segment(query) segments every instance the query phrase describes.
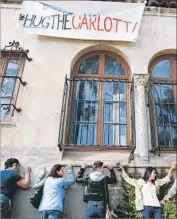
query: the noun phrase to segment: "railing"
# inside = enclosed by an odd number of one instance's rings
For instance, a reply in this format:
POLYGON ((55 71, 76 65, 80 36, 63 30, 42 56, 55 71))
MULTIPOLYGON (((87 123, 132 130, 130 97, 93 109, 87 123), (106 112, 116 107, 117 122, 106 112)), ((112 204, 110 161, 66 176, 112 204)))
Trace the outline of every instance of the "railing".
POLYGON ((12 113, 12 117, 14 114, 14 110, 18 112, 18 113, 22 111, 22 109, 21 108, 16 106, 17 97, 14 98, 14 93, 15 89, 17 89, 17 94, 18 96, 20 86, 17 87, 19 88, 14 88, 16 87, 16 82, 18 79, 21 85, 26 86, 27 84, 27 82, 22 80, 22 79, 19 75, 18 77, 20 66, 17 73, 17 75, 7 75, 5 74, 8 64, 8 62, 9 60, 14 58, 18 60, 21 67, 21 63, 20 63, 23 58, 27 59, 29 62, 32 61, 32 58, 28 56, 29 52, 29 50, 21 47, 19 42, 14 40, 12 42, 8 42, 10 43, 4 47, 1 51, 2 57, 0 58, 5 58, 6 60, 7 65, 5 69, 3 69, 3 73, 4 74, 0 75, 1 87, 2 90, 2 87, 4 79, 14 80, 13 92, 12 92, 11 96, 2 96, 2 94, 0 98, 1 102, 0 107, 0 112, 5 111, 6 111, 7 114, 9 114, 11 110, 11 107, 13 107, 12 113), (9 100, 8 103, 5 103, 4 99, 5 100, 9 100))
MULTIPOLYGON (((78 82, 80 83, 86 81, 91 84, 96 82, 98 88, 101 88, 105 82, 109 82, 116 83, 118 87, 120 85, 127 87, 127 86, 131 87, 132 82, 127 80, 120 79, 120 80, 116 79, 112 80, 113 79, 109 79, 97 78, 98 79, 90 78, 67 78, 66 76, 65 80, 63 92, 63 97, 62 104, 60 121, 58 139, 58 146, 61 152, 62 148, 74 149, 78 147, 86 148, 107 149, 128 149, 136 144, 135 139, 135 128, 132 128, 135 126, 135 120, 134 122, 135 117, 131 115, 132 126, 131 130, 133 129, 133 135, 131 132, 129 138, 131 135, 133 140, 128 144, 125 139, 121 140, 119 131, 118 133, 116 127, 122 126, 126 127, 125 126, 129 128, 127 124, 127 120, 123 122, 119 122, 120 120, 120 107, 114 109, 114 112, 110 109, 106 112, 111 113, 118 113, 119 118, 117 121, 107 122, 103 122, 105 121, 104 103, 119 104, 123 104, 126 102, 121 100, 119 92, 114 100, 108 101, 104 101, 103 99, 91 100, 86 99, 83 104, 87 104, 89 102, 90 105, 95 105, 99 106, 97 113, 97 119, 94 121, 90 121, 90 116, 88 112, 87 114, 88 118, 83 122, 79 120, 74 122, 82 126, 84 123, 88 130, 80 134, 80 140, 73 140, 72 135, 73 113, 74 109, 73 107, 74 103, 73 99, 75 98, 78 82), (103 130, 106 125, 114 130, 112 135, 112 139, 113 140, 109 139, 110 135, 110 131, 108 131, 107 140, 103 140, 104 131, 103 130), (99 130, 100 134, 94 136, 95 129, 99 130), (98 144, 98 138, 102 139, 98 144), (93 128, 88 128, 93 126, 93 128), (92 132, 90 135, 90 130, 92 132)), ((131 102, 132 108, 134 108, 134 95, 131 95, 131 102)), ((134 115, 134 109, 132 109, 129 115, 132 113, 134 115)), ((89 109, 91 113, 93 113, 93 109, 89 109)), ((84 116, 86 112, 82 112, 82 116, 84 116)), ((133 92, 133 89, 129 89, 128 93, 129 91, 133 92)), ((127 98, 127 89, 125 94, 127 98)), ((128 110, 126 106, 126 115, 128 110)), ((131 105, 127 101, 127 105, 131 105)), ((75 103, 78 104, 78 99, 75 103)), ((103 92, 101 95, 104 96, 103 92)))
MULTIPOLYGON (((160 135, 159 132, 158 128, 159 126, 164 128, 165 129, 177 128, 177 122, 175 122, 175 115, 177 120, 177 105, 176 98, 177 92, 175 92, 177 89, 177 81, 161 80, 154 80, 150 79, 148 87, 149 87, 148 92, 148 104, 150 116, 151 132, 152 149, 151 152, 159 151, 157 152, 160 157, 160 153, 163 148, 169 149, 171 148, 172 149, 176 146, 173 142, 172 134, 170 133, 167 139, 167 137, 165 133, 160 135), (159 107, 159 109, 160 111, 157 116, 156 108, 157 104, 159 107), (163 94, 161 90, 163 89, 164 94, 166 92, 165 97, 163 94), (171 105, 174 109, 173 113, 171 107, 171 105), (171 117, 172 114, 172 118, 169 119, 169 115, 171 117), (158 139, 162 137, 162 140, 158 139)), ((177 138, 177 132, 176 134, 176 140, 177 138)))

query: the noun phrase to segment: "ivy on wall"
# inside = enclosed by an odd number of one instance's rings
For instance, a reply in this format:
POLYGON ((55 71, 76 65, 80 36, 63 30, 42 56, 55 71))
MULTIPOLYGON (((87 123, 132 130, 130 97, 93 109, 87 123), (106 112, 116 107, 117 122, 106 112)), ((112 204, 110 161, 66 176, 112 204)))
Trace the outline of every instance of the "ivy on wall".
MULTIPOLYGON (((134 187, 130 185, 123 180, 122 179, 123 194, 122 198, 117 200, 115 205, 116 207, 113 212, 119 217, 117 218, 134 218, 139 219, 143 218, 141 212, 136 210, 135 203, 135 191, 134 187)), ((167 219, 176 219, 177 217, 177 204, 176 197, 172 197, 174 198, 164 206, 162 212, 162 218, 167 219)), ((174 181, 174 179, 171 180, 173 181, 161 187, 159 193, 159 200, 161 200, 168 191, 169 189, 172 185, 174 181)), ((135 169, 134 173, 129 174, 131 178, 139 179, 141 176, 142 178, 141 173, 138 172, 136 168, 135 169)), ((164 168, 161 168, 160 172, 159 170, 159 178, 162 178, 167 175, 164 168)))

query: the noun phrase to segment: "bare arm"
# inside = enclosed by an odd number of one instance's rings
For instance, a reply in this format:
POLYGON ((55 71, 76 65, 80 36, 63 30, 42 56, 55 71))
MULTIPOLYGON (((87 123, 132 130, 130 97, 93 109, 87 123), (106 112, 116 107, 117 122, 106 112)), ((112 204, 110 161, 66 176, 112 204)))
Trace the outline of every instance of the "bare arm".
POLYGON ((63 179, 63 185, 66 186, 72 186, 70 185, 74 184, 75 180, 75 178, 72 166, 70 164, 68 167, 68 179, 63 179))
POLYGON ((31 168, 29 167, 26 169, 25 178, 18 181, 17 184, 20 188, 25 189, 29 187, 30 181, 31 168))

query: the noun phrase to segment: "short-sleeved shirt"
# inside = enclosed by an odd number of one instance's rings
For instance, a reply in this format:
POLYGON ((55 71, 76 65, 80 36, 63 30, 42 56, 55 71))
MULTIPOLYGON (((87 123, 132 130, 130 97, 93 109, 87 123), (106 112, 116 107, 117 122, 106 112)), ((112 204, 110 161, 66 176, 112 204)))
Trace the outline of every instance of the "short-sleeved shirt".
POLYGON ((5 170, 1 171, 1 194, 3 194, 11 199, 12 199, 13 196, 16 191, 17 187, 17 182, 23 178, 19 175, 19 174, 12 170, 5 170))

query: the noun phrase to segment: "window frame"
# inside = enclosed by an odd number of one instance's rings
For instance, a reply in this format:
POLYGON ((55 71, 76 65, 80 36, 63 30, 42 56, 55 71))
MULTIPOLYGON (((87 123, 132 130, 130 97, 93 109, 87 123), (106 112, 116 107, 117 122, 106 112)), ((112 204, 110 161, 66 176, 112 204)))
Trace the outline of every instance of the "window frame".
MULTIPOLYGON (((84 147, 80 147, 80 145, 74 145, 74 148, 78 146, 82 149, 87 150, 88 148, 92 149, 95 148, 95 150, 99 146, 104 149, 105 148, 103 142, 103 131, 104 127, 102 117, 103 117, 104 101, 104 83, 101 82, 101 80, 110 81, 123 81, 130 82, 131 75, 130 70, 130 68, 127 62, 120 56, 112 52, 104 51, 103 49, 102 51, 96 50, 98 51, 90 52, 88 53, 79 58, 75 64, 71 73, 71 77, 74 79, 78 79, 97 80, 99 83, 100 88, 98 94, 98 118, 97 127, 97 144, 91 147, 88 145, 84 145, 84 147), (107 55, 117 60, 118 60, 125 70, 125 75, 121 75, 117 76, 113 75, 104 75, 105 57, 107 55), (80 74, 79 72, 79 68, 83 61, 90 57, 97 56, 95 55, 100 55, 99 70, 98 74, 80 74)), ((131 106, 130 101, 131 103, 130 95, 131 85, 130 83, 126 83, 126 127, 127 131, 126 136, 127 143, 125 147, 121 146, 113 147, 117 150, 131 148, 132 144, 131 127, 131 106)), ((69 102, 71 106, 71 109, 69 114, 69 118, 70 124, 68 127, 69 130, 67 136, 67 143, 68 141, 71 145, 72 133, 73 116, 74 110, 74 104, 76 93, 76 84, 75 82, 75 87, 71 88, 70 93, 70 97, 69 102)), ((110 150, 111 149, 111 145, 108 147, 108 150, 110 146, 110 150)))
MULTIPOLYGON (((1 58, 0 75, 0 86, 1 86, 3 81, 3 77, 7 68, 8 64, 8 61, 11 59, 20 60, 21 62, 19 68, 18 75, 16 76, 22 78, 25 64, 26 60, 26 58, 25 54, 22 53, 17 51, 18 52, 10 51, 1 51, 1 58)), ((17 78, 16 78, 14 87, 10 102, 10 104, 16 104, 20 88, 20 80, 17 78)), ((3 123, 12 122, 13 112, 14 110, 10 105, 9 116, 7 119, 1 119, 0 117, 0 121, 3 123)), ((2 101, 1 97, 0 98, 2 101)))
MULTIPOLYGON (((175 82, 176 84, 177 80, 177 73, 175 63, 176 60, 177 62, 177 58, 175 54, 164 54, 166 55, 161 55, 152 60, 149 66, 149 69, 150 81, 152 81, 152 83, 164 83, 169 84, 175 82), (157 64, 161 61, 165 60, 169 58, 171 71, 172 78, 162 77, 153 77, 152 74, 154 68, 156 64, 157 64)), ((152 142, 154 142, 153 148, 156 147, 160 147, 160 150, 165 152, 169 152, 171 151, 172 153, 176 151, 176 148, 174 147, 162 147, 162 145, 159 145, 158 142, 158 132, 156 122, 155 101, 154 100, 153 89, 152 92, 152 100, 151 98, 152 109, 153 115, 152 115, 155 119, 151 119, 151 121, 153 124, 154 129, 153 132, 155 133, 151 134, 152 138, 152 142)), ((174 103, 176 106, 176 110, 177 108, 177 85, 172 84, 173 88, 174 99, 174 103)))

